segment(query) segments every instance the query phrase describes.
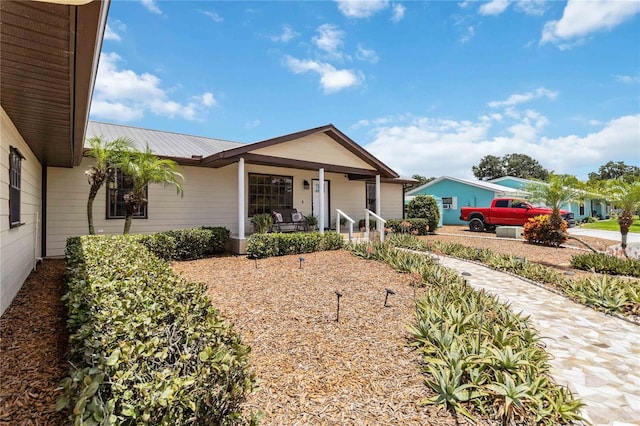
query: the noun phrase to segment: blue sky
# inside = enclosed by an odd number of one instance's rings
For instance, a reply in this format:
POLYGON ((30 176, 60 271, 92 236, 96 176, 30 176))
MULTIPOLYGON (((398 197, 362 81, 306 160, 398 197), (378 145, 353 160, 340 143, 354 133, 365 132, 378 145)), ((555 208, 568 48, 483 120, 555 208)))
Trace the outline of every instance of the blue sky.
POLYGON ((331 123, 402 175, 473 177, 470 168, 488 154, 526 153, 548 169, 584 178, 610 160, 640 165, 640 2, 635 0, 597 1, 415 1, 405 2, 383 1, 124 1, 112 0, 91 109, 91 119, 243 142, 253 142, 331 123))

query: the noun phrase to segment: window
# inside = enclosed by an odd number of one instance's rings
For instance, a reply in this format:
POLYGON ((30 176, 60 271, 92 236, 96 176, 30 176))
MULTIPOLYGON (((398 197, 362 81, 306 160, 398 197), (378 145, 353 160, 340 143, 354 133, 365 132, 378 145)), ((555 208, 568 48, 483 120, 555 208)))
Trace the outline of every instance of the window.
MULTIPOLYGON (((127 194, 133 189, 133 182, 131 178, 117 169, 115 176, 114 181, 109 183, 109 188, 107 192, 107 219, 118 219, 126 217, 126 207, 124 197, 127 194)), ((147 203, 141 207, 133 214, 133 218, 147 218, 147 203)), ((147 188, 145 188, 145 199, 147 196, 147 188)))
POLYGON ((366 185, 366 208, 375 213, 379 213, 376 210, 376 184, 371 182, 367 182, 366 185))
POLYGON ((442 197, 443 209, 451 209, 456 210, 457 208, 457 197, 442 197))
POLYGON ((289 209, 293 209, 293 177, 289 176, 284 176, 257 174, 249 174, 248 207, 248 213, 250 217, 259 214, 270 213, 275 210, 289 209))
POLYGON ((583 216, 585 213, 585 205, 584 203, 580 203, 579 208, 579 215, 583 216))
POLYGON ((495 204, 495 207, 498 208, 508 208, 509 206, 509 200, 507 199, 503 199, 501 200, 497 200, 495 204))
POLYGON ((10 228, 18 227, 24 224, 21 221, 21 163, 24 158, 18 149, 14 147, 10 147, 9 160, 9 192, 10 228))

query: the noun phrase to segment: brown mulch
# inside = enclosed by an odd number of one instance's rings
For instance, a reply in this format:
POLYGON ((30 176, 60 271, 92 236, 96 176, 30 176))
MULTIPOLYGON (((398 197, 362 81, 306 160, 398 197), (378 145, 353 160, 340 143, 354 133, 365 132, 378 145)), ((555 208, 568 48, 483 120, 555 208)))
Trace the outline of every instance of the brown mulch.
POLYGON ((59 394, 56 389, 62 378, 68 373, 68 365, 66 359, 68 347, 68 334, 66 326, 66 309, 60 298, 63 293, 65 260, 46 260, 38 265, 37 272, 31 274, 10 306, 0 318, 0 425, 58 425, 64 423, 64 416, 56 412, 55 404, 59 394))
MULTIPOLYGON (((213 305, 234 323, 244 342, 251 346, 250 362, 259 380, 259 388, 248 397, 248 409, 264 412, 263 425, 353 424, 442 425, 468 424, 462 416, 456 420, 450 413, 433 406, 420 407, 420 401, 434 395, 423 382, 419 355, 408 347, 409 335, 405 326, 413 321, 414 309, 414 292, 408 275, 396 273, 385 264, 359 259, 342 250, 306 254, 301 268, 298 255, 263 259, 256 262, 245 257, 228 257, 173 263, 174 270, 190 280, 206 282, 213 305), (336 291, 341 292, 339 322, 336 321, 337 299, 336 291), (383 307, 387 287, 396 293, 389 296, 389 307, 383 307)), ((476 424, 491 424, 481 421, 476 424)))

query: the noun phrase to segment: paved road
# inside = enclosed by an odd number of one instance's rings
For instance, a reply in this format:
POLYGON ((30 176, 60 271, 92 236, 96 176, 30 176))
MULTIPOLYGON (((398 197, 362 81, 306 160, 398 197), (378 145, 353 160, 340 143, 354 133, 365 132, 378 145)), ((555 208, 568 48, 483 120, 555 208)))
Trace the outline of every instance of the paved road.
MULTIPOLYGON (((611 231, 591 229, 576 227, 567 229, 571 235, 592 237, 611 240, 620 243, 621 235, 619 231, 611 231)), ((629 233, 627 239, 627 243, 640 243, 640 234, 636 233, 629 233)))
POLYGON ((546 349, 553 357, 550 363, 552 368, 551 373, 558 383, 569 386, 574 393, 586 403, 581 414, 594 425, 640 425, 640 345, 638 341, 640 326, 609 316, 573 302, 565 297, 554 293, 511 275, 498 272, 482 266, 452 258, 440 257, 440 263, 459 272, 469 272, 470 276, 465 277, 471 286, 478 289, 482 288, 510 304, 513 310, 530 316, 530 320, 543 337, 546 349))

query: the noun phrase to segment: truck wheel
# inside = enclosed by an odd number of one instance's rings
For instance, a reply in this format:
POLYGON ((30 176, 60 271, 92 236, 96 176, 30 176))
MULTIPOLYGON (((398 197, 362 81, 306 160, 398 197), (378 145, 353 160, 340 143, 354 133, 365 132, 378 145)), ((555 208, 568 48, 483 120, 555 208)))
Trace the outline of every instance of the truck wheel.
POLYGON ((481 232, 484 230, 485 226, 484 222, 481 219, 477 218, 473 218, 469 223, 469 229, 474 232, 481 232))

